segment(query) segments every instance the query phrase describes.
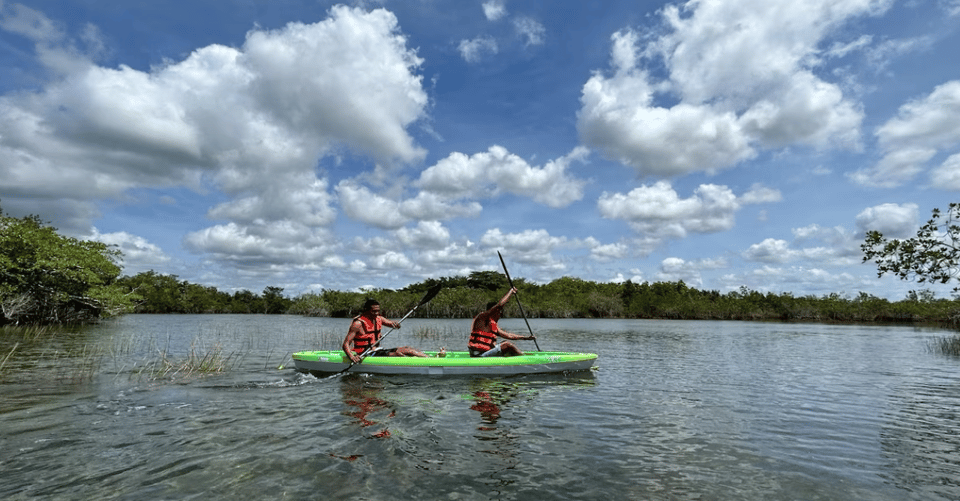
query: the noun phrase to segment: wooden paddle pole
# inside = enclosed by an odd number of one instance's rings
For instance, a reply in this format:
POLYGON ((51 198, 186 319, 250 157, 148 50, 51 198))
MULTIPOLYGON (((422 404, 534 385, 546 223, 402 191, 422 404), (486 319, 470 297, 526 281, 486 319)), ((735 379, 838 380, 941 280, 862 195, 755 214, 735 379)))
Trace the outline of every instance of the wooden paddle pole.
MULTIPOLYGON (((515 295, 519 309, 528 329, 538 351, 542 351, 539 346, 536 340, 536 337, 533 333, 524 311, 521 303, 519 299, 518 295, 515 295)), ((498 255, 499 257, 509 284, 511 288, 514 288, 514 285, 508 271, 504 260, 501 253, 498 250, 498 255)))
MULTIPOLYGON (((396 323, 399 325, 407 318, 417 309, 424 304, 425 304, 435 297, 442 287, 442 284, 437 284, 429 290, 427 292, 422 298, 416 306, 415 306, 396 323)), ((387 333, 382 336, 369 348, 368 348, 359 355, 361 364, 366 356, 376 349, 376 346, 392 332, 397 328, 393 326, 387 333)), ((345 373, 356 364, 352 361, 349 366, 333 376, 345 373)))

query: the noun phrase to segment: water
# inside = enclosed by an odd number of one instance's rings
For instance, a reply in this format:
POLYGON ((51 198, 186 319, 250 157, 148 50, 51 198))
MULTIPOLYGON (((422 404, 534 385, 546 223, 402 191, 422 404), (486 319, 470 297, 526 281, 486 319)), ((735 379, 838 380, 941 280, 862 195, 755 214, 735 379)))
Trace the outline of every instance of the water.
MULTIPOLYGON (((598 352, 598 370, 581 374, 500 378, 454 378, 350 376, 320 379, 292 371, 291 351, 335 348, 347 330, 347 320, 273 316, 165 316, 135 315, 79 331, 61 340, 22 343, 0 377, 0 499, 451 499, 852 500, 956 500, 960 492, 960 360, 929 352, 930 339, 953 334, 931 329, 767 323, 659 321, 530 320, 543 350, 598 352), (227 372, 210 376, 180 375, 156 379, 147 368, 159 358, 209 352, 216 348, 235 355, 227 372)), ((408 319, 384 344, 407 344, 424 349, 462 349, 469 321, 408 319)), ((504 319, 501 327, 514 332, 526 331, 521 319, 504 319)), ((0 344, 0 360, 12 348, 0 344)))

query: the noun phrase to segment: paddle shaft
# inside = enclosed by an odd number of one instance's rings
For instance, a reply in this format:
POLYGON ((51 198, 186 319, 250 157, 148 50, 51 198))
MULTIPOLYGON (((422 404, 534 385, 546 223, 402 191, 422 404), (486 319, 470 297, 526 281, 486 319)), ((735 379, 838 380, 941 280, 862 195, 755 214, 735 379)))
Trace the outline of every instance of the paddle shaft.
MULTIPOLYGON (((539 346, 533 333, 524 311, 521 303, 518 296, 515 295, 519 309, 528 329, 538 351, 542 351, 539 346)), ((504 260, 502 256, 498 250, 498 255, 499 257, 509 284, 511 288, 514 288, 514 285, 508 271, 504 260)))

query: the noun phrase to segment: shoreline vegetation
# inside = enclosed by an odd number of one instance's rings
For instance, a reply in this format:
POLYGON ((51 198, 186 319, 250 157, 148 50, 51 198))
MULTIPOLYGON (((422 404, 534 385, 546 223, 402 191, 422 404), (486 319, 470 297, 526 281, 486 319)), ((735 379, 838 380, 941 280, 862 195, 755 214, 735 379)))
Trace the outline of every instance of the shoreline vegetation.
MULTIPOLYGON (((0 341, 9 338, 6 327, 81 324, 130 313, 233 313, 288 314, 346 318, 357 315, 366 297, 377 297, 385 316, 397 318, 413 307, 425 291, 440 285, 440 293, 415 313, 421 318, 470 318, 509 288, 509 279, 497 271, 475 271, 466 276, 431 279, 396 290, 380 289, 352 292, 329 290, 287 298, 280 287, 266 287, 261 295, 245 290, 228 293, 152 271, 121 277, 120 251, 100 242, 85 241, 63 236, 35 216, 16 218, 5 215, 0 208, 0 328, 0 341)), ((519 279, 514 282, 523 300, 526 317, 539 318, 662 319, 929 324, 960 331, 960 299, 938 299, 931 290, 911 291, 904 300, 892 301, 862 292, 853 297, 834 293, 821 296, 763 293, 743 287, 736 291, 698 290, 682 282, 599 283, 566 276, 542 285, 519 279)), ((943 267, 944 243, 931 236, 940 227, 938 210, 914 241, 887 241, 879 232, 871 232, 863 247, 867 259, 879 260, 879 273, 894 272, 907 279, 947 281, 952 277, 952 266, 934 274, 927 262, 943 267)), ((945 223, 951 232, 960 233, 953 221, 960 218, 960 204, 952 204, 945 223)), ((504 315, 516 317, 521 314, 515 303, 509 303, 504 315)), ((197 367, 216 366, 215 360, 200 355, 197 367)), ((960 262, 960 250, 955 250, 948 262, 960 262)), ((960 351, 960 334, 954 343, 943 343, 960 351)), ((0 355, 0 370, 12 355, 0 355)), ((10 346, 12 354, 16 347, 0 342, 0 353, 10 346)))
MULTIPOLYGON (((600 283, 564 276, 542 286, 519 279, 515 280, 527 318, 567 318, 709 320, 830 322, 874 324, 878 323, 927 324, 960 330, 960 299, 937 298, 930 290, 912 291, 903 300, 892 301, 862 292, 852 297, 839 294, 796 296, 790 293, 763 293, 742 287, 738 290, 726 293, 689 287, 684 282, 600 283)), ((498 299, 508 287, 505 275, 497 272, 474 272, 469 275, 428 280, 399 289, 374 289, 357 292, 329 290, 288 298, 282 295, 283 288, 269 287, 260 295, 244 290, 231 294, 177 280, 176 276, 159 275, 151 271, 118 280, 125 293, 140 297, 132 313, 239 313, 282 314, 342 318, 356 316, 367 297, 377 298, 386 317, 400 317, 414 306, 426 291, 439 284, 440 292, 428 303, 419 307, 413 316, 421 318, 471 318, 490 301, 498 299)), ((520 317, 520 311, 512 301, 505 307, 505 316, 520 317)))

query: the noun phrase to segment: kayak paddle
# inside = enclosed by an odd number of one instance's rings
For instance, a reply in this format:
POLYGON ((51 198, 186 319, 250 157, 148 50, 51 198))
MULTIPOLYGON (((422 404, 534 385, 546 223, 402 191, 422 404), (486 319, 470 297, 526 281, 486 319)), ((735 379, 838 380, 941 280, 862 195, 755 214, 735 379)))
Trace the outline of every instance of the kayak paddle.
MULTIPOLYGON (((529 323, 523 309, 519 299, 518 295, 515 295, 516 300, 522 316, 526 324, 536 346, 538 351, 542 351, 539 346, 536 340, 536 337, 533 333, 529 323)), ((514 285, 510 276, 503 258, 498 250, 498 255, 500 259, 506 276, 509 284, 511 288, 514 288, 514 285)))

